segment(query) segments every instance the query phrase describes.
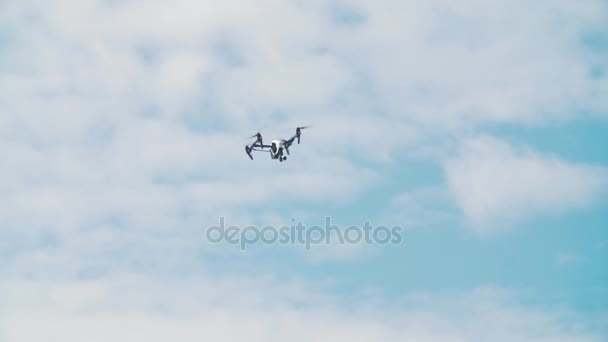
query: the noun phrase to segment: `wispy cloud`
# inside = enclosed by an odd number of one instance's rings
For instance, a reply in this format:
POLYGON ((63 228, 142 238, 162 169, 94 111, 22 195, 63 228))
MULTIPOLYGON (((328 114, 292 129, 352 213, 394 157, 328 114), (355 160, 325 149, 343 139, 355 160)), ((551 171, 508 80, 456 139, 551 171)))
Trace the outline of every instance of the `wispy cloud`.
POLYGON ((582 263, 586 261, 586 258, 580 255, 572 253, 561 253, 557 255, 556 259, 556 263, 559 265, 565 265, 578 264, 582 263))
MULTIPOLYGON (((62 341, 132 340, 161 341, 179 336, 182 341, 197 341, 211 338, 217 341, 259 340, 332 341, 370 341, 380 339, 387 341, 415 340, 420 341, 464 341, 481 340, 508 341, 537 341, 539 337, 546 341, 602 341, 601 333, 589 333, 579 325, 581 318, 568 312, 554 312, 523 307, 517 303, 517 295, 501 289, 481 288, 469 292, 440 295, 427 294, 412 296, 396 303, 386 303, 383 299, 377 304, 355 302, 343 303, 341 299, 318 292, 325 286, 311 286, 295 281, 278 284, 271 278, 250 279, 245 277, 208 279, 199 277, 170 281, 145 277, 116 275, 102 280, 46 284, 26 282, 4 283, 3 292, 11 295, 2 307, 4 338, 10 341, 34 341, 51 336, 61 337, 62 341)), ((597 318, 585 318, 590 322, 597 318)))
POLYGON ((405 225, 409 228, 425 228, 446 223, 454 224, 460 220, 460 216, 454 209, 454 205, 447 188, 442 186, 431 186, 417 189, 399 194, 392 199, 384 214, 384 218, 390 221, 394 221, 405 225))
POLYGON ((598 196, 604 194, 608 185, 608 169, 602 166, 573 163, 548 155, 543 155, 525 148, 517 148, 504 141, 487 136, 465 140, 457 156, 445 161, 444 169, 448 185, 458 205, 466 216, 473 230, 481 234, 491 233, 498 229, 503 229, 511 227, 520 220, 557 211, 582 208, 593 205, 598 196))

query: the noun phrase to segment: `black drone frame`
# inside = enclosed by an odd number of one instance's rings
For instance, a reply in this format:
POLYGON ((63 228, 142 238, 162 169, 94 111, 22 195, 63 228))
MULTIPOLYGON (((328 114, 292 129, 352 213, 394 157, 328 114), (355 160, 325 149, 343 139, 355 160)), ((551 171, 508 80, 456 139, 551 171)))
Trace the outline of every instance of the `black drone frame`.
MULTIPOLYGON (((258 132, 258 133, 249 138, 257 138, 250 146, 248 145, 245 146, 245 150, 247 154, 252 161, 254 159, 251 152, 256 151, 270 152, 272 145, 263 145, 263 138, 262 134, 258 132)), ((283 146, 285 150, 288 155, 290 155, 289 148, 297 138, 297 144, 300 144, 301 134, 301 130, 309 127, 307 126, 302 127, 297 127, 296 132, 294 136, 287 140, 282 140, 283 146)))

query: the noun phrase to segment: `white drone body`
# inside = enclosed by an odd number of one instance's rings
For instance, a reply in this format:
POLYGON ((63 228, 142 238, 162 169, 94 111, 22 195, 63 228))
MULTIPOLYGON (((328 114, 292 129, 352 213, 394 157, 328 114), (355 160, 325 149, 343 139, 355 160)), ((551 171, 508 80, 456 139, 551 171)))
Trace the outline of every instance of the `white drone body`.
POLYGON ((282 155, 284 147, 283 146, 283 141, 279 140, 274 140, 271 142, 270 153, 271 159, 278 159, 282 155))

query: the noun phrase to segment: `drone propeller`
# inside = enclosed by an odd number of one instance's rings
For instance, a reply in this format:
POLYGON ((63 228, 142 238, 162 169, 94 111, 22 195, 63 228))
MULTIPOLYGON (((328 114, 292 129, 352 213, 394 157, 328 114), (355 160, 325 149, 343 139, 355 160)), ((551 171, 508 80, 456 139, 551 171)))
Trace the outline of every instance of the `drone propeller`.
POLYGON ((249 139, 256 138, 256 142, 254 142, 254 145, 258 143, 261 145, 263 144, 263 138, 262 134, 258 132, 247 139, 249 139))
POLYGON ((296 130, 296 134, 298 142, 298 144, 300 144, 301 130, 306 129, 312 126, 303 126, 301 127, 297 127, 296 130))

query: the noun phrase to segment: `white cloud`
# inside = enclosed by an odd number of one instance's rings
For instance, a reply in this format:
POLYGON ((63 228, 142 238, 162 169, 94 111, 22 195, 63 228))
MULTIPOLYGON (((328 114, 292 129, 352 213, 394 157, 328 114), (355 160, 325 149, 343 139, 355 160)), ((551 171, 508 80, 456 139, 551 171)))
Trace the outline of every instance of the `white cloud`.
MULTIPOLYGON (((4 58, 8 72, 2 84, 3 94, 17 95, 10 103, 20 107, 32 102, 18 113, 42 111, 40 104, 49 100, 36 97, 41 91, 58 96, 58 104, 87 104, 73 109, 80 113, 122 116, 158 106, 162 115, 179 116, 191 110, 227 123, 230 127, 268 123, 273 112, 281 111, 299 119, 333 119, 335 112, 348 113, 363 109, 365 116, 386 116, 397 122, 448 128, 465 127, 482 122, 541 122, 558 118, 571 118, 578 108, 601 111, 607 106, 601 95, 608 81, 588 78, 591 67, 607 66, 596 54, 581 51, 580 41, 589 31, 601 29, 607 21, 602 0, 576 4, 568 1, 535 2, 534 6, 525 1, 506 1, 488 6, 482 1, 472 0, 456 4, 439 0, 412 5, 396 1, 359 2, 349 3, 365 19, 349 29, 331 20, 336 7, 314 0, 304 4, 267 0, 260 4, 247 1, 216 2, 181 0, 168 7, 161 1, 106 2, 90 0, 75 5, 69 1, 56 1, 42 5, 26 1, 8 4, 4 30, 10 37, 4 58), (67 94, 76 89, 78 97, 69 98, 67 94)), ((352 140, 366 139, 365 135, 354 135, 352 140)))
POLYGON ((62 143, 80 144, 101 120, 111 127, 120 127, 144 111, 180 119, 193 115, 203 126, 220 124, 231 132, 253 131, 260 126, 276 126, 272 115, 280 111, 291 123, 321 122, 319 136, 327 153, 342 153, 345 147, 358 148, 356 153, 380 160, 388 160, 392 152, 418 137, 416 131, 472 125, 488 121, 530 122, 548 119, 547 113, 568 117, 576 105, 593 104, 594 110, 606 105, 597 96, 607 81, 587 79, 589 68, 602 65, 593 53, 576 53, 581 35, 605 21, 601 0, 578 5, 567 1, 538 3, 533 6, 524 1, 509 1, 488 7, 483 1, 472 0, 456 5, 442 0, 413 5, 396 1, 356 2, 349 4, 364 20, 349 29, 331 19, 337 8, 316 0, 302 4, 269 0, 261 4, 244 1, 222 3, 181 0, 168 7, 161 1, 135 1, 109 2, 89 0, 74 5, 71 1, 55 1, 41 5, 31 0, 7 4, 2 28, 8 38, 3 56, 2 112, 9 116, 1 127, 3 137, 23 132, 39 144, 62 143))
MULTIPOLYGON (((263 204, 295 204, 310 200, 345 204, 382 180, 382 168, 367 169, 345 158, 388 163, 394 156, 405 157, 411 145, 423 150, 429 137, 443 137, 447 132, 488 122, 542 122, 559 118, 572 118, 577 106, 588 105, 591 111, 606 108, 601 92, 607 80, 587 78, 590 67, 606 67, 606 62, 590 51, 581 50, 580 40, 587 32, 603 28, 607 21, 602 0, 583 3, 506 1, 490 6, 478 0, 456 4, 441 0, 412 4, 392 0, 327 4, 323 1, 291 2, 268 0, 257 2, 234 0, 220 4, 209 1, 180 0, 169 5, 163 1, 39 1, 4 2, 0 23, 0 72, 0 153, 3 157, 3 195, 0 201, 1 233, 21 241, 36 241, 43 230, 64 237, 120 218, 133 231, 170 226, 193 225, 192 218, 217 217, 219 212, 239 213, 263 204), (242 138, 262 126, 287 135, 296 124, 319 124, 305 133, 303 145, 296 147, 287 164, 270 163, 260 154, 253 163, 245 157, 242 138), (347 9, 361 17, 360 23, 346 25, 334 20, 337 12, 347 9)), ((462 189, 453 187, 469 217, 495 216, 493 211, 513 202, 510 196, 499 198, 497 204, 462 201, 462 189)), ((566 203, 585 201, 584 192, 564 190, 565 195, 584 193, 566 203)), ((546 203, 545 197, 528 203, 546 203)))
POLYGON ((3 341, 37 341, 43 338, 66 341, 162 341, 179 336, 179 341, 198 341, 202 339, 218 341, 239 341, 245 338, 254 341, 401 341, 405 340, 428 341, 478 341, 482 340, 503 341, 602 341, 602 331, 589 330, 584 324, 592 324, 596 318, 574 316, 568 312, 551 312, 517 305, 517 296, 499 289, 482 288, 466 293, 412 296, 396 303, 357 301, 347 303, 349 299, 323 295, 323 285, 313 287, 296 281, 277 284, 275 279, 261 277, 255 280, 245 277, 214 278, 194 277, 172 281, 141 276, 116 275, 110 278, 90 280, 45 282, 15 281, 5 282, 2 288, 1 329, 3 341))
MULTIPOLYGON (((596 83, 588 79, 588 67, 575 47, 588 27, 606 27, 605 2, 587 2, 583 5, 565 1, 536 2, 532 5, 524 1, 513 1, 488 4, 482 1, 453 2, 445 1, 428 1, 423 3, 359 2, 369 20, 352 34, 349 30, 342 33, 336 50, 345 49, 352 58, 352 63, 365 70, 374 82, 375 94, 394 117, 407 117, 414 121, 445 127, 465 127, 478 122, 542 122, 570 116, 574 111, 568 110, 588 105, 585 101, 593 99, 593 106, 598 105, 600 84, 605 84, 606 80, 596 83)), ((600 114, 605 104, 596 108, 600 114)))
POLYGON ((606 189, 608 182, 608 171, 605 167, 566 162, 550 155, 543 155, 527 149, 513 147, 506 142, 487 136, 464 140, 457 156, 445 161, 444 169, 448 186, 458 205, 464 213, 475 231, 482 234, 490 233, 499 228, 509 227, 517 221, 531 216, 583 208, 593 204, 606 189))
MULTIPOLYGON (((148 337, 230 340, 243 331, 258 339, 397 340, 484 340, 489 334, 509 340, 530 340, 525 328, 533 329, 518 315, 499 309, 500 318, 474 313, 463 323, 439 312, 427 320, 422 312, 406 312, 398 327, 387 325, 380 314, 353 319, 349 312, 316 303, 311 311, 289 310, 290 300, 279 300, 281 308, 255 310, 237 305, 196 305, 235 294, 221 288, 244 290, 238 300, 272 303, 278 290, 275 284, 264 288, 233 277, 222 283, 212 279, 204 286, 178 277, 183 286, 164 283, 161 276, 200 267, 201 224, 215 222, 220 213, 239 223, 260 219, 248 210, 261 207, 287 215, 293 211, 276 209, 303 202, 347 203, 382 179, 382 168, 368 169, 345 159, 347 153, 366 160, 386 162, 408 144, 486 122, 542 122, 559 118, 573 118, 578 107, 599 111, 606 108, 606 79, 590 80, 586 75, 590 66, 606 67, 606 61, 589 52, 578 54, 580 36, 607 21, 602 0, 583 3, 506 1, 487 5, 484 1, 408 3, 394 0, 349 3, 363 20, 349 28, 332 20, 335 9, 324 1, 287 2, 278 0, 180 1, 22 1, 3 2, 0 17, 0 150, 3 162, 0 205, 0 239, 10 255, 2 260, 3 276, 26 275, 38 279, 38 284, 19 281, 2 291, 2 333, 7 341, 35 339, 85 340, 148 337), (287 135, 295 124, 316 124, 286 164, 271 163, 261 154, 253 163, 244 155, 242 138, 262 126, 287 135), (132 285, 108 278, 91 283, 49 283, 49 279, 86 274, 104 275, 109 271, 143 271, 157 274, 132 285), (476 322, 483 317, 503 330, 488 331, 476 322), (167 307, 189 317, 166 316, 158 312, 167 307)), ((518 192, 518 186, 494 189, 503 194, 489 202, 483 186, 471 194, 466 175, 506 177, 503 161, 490 158, 486 169, 468 168, 469 154, 447 166, 452 188, 468 216, 478 221, 493 218, 521 201, 532 208, 586 204, 593 184, 584 179, 569 185, 546 182, 518 192), (534 191, 551 188, 550 194, 571 197, 557 200, 534 191)), ((546 157, 507 153, 507 163, 515 166, 516 175, 534 183, 546 179, 546 157)), ((596 172, 586 168, 557 162, 556 181, 596 172)), ((551 340, 560 340, 559 326, 543 321, 539 329, 551 340)), ((433 194, 415 194, 413 198, 434 199, 433 194)), ((406 195, 397 203, 411 205, 406 195)))
POLYGON ((401 193, 393 198, 383 216, 384 219, 389 221, 408 228, 426 228, 436 226, 439 224, 448 223, 452 225, 460 219, 458 213, 454 212, 449 190, 442 186, 428 186, 401 193))

